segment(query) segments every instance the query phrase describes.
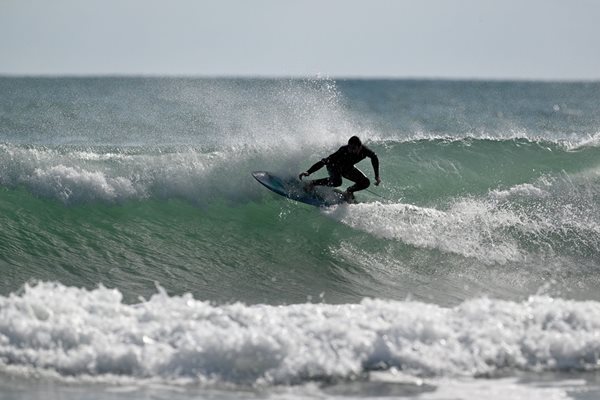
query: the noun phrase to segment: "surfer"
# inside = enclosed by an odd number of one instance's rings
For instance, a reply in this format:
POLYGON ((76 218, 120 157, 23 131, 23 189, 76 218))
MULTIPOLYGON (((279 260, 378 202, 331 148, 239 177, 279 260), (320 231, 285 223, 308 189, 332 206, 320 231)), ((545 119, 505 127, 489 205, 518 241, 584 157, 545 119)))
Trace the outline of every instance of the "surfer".
POLYGON ((367 157, 371 158, 371 161, 375 175, 375 185, 379 185, 381 181, 379 174, 379 161, 377 155, 362 143, 360 139, 356 136, 352 136, 348 141, 347 145, 341 147, 334 153, 316 163, 307 170, 299 175, 299 179, 306 177, 326 166, 329 174, 328 178, 313 180, 308 182, 308 189, 311 190, 315 186, 324 186, 337 187, 342 184, 342 177, 353 181, 355 184, 349 187, 342 193, 347 201, 355 201, 354 192, 368 188, 370 185, 370 180, 357 168, 354 165, 367 157))

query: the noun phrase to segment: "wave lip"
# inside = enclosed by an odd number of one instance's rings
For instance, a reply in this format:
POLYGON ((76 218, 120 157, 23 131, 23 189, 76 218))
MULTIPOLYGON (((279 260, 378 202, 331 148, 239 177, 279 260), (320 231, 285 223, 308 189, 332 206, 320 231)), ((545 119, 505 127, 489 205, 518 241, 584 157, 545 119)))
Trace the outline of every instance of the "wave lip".
POLYGON ((424 303, 364 299, 360 304, 331 305, 327 304, 301 304, 286 306, 246 305, 239 303, 220 306, 196 300, 190 295, 169 297, 162 289, 148 301, 130 305, 123 304, 120 291, 102 287, 89 291, 50 282, 25 287, 21 293, 0 298, 0 361, 4 369, 17 368, 41 369, 67 377, 94 377, 108 380, 116 376, 129 378, 244 385, 292 384, 321 379, 352 379, 374 370, 400 370, 413 376, 470 376, 491 375, 508 370, 554 371, 577 370, 596 370, 600 364, 600 303, 569 301, 535 296, 524 302, 502 301, 484 298, 469 300, 454 308, 445 308, 424 303))
POLYGON ((83 169, 71 167, 60 164, 46 169, 36 168, 28 179, 28 182, 40 192, 45 193, 50 197, 55 197, 66 203, 76 199, 90 201, 98 199, 109 201, 139 197, 141 194, 139 190, 135 188, 132 181, 124 177, 108 177, 103 173, 99 171, 88 171, 83 169))

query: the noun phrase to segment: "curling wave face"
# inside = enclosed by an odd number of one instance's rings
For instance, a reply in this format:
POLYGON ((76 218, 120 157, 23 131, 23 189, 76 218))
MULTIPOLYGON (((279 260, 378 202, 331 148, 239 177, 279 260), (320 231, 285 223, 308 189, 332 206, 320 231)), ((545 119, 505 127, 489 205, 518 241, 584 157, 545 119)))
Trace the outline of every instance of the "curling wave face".
MULTIPOLYGON (((561 142, 465 138, 373 142, 369 145, 385 160, 384 186, 359 195, 362 204, 319 210, 276 198, 242 172, 266 167, 281 174, 294 175, 306 161, 294 160, 300 148, 284 149, 266 144, 265 151, 235 147, 209 150, 191 147, 101 147, 0 145, 0 198, 5 272, 11 270, 2 290, 7 294, 31 278, 56 277, 62 282, 90 285, 101 282, 120 287, 128 300, 153 292, 152 281, 139 276, 139 270, 161 282, 168 290, 178 294, 190 290, 196 295, 213 300, 275 303, 298 302, 325 291, 333 302, 356 301, 366 294, 401 300, 410 293, 423 300, 431 297, 442 304, 455 304, 477 293, 487 293, 506 298, 533 293, 541 287, 550 288, 553 295, 597 298, 592 289, 597 283, 597 260, 600 253, 600 167, 597 162, 600 149, 592 144, 581 145, 575 150, 561 142), (416 289, 406 279, 440 285, 433 293, 416 289), (447 284, 422 275, 441 271, 450 278, 447 284), (240 279, 249 285, 230 295, 231 289, 240 279)), ((360 166, 369 174, 370 165, 360 166)))

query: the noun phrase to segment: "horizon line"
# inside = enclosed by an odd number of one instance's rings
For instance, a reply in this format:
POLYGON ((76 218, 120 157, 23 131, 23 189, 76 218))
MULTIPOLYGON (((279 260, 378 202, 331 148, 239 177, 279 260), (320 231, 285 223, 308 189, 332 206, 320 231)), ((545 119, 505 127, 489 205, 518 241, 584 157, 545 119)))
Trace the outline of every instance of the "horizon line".
POLYGON ((286 75, 282 74, 173 74, 143 73, 49 73, 26 73, 0 72, 0 78, 46 78, 50 79, 71 78, 142 78, 157 79, 161 78, 186 79, 224 79, 289 80, 313 80, 317 79, 330 80, 354 80, 377 81, 453 81, 494 82, 530 82, 553 83, 600 83, 600 77, 596 78, 543 78, 521 77, 458 77, 454 76, 382 75, 331 75, 322 73, 301 75, 297 74, 286 75))

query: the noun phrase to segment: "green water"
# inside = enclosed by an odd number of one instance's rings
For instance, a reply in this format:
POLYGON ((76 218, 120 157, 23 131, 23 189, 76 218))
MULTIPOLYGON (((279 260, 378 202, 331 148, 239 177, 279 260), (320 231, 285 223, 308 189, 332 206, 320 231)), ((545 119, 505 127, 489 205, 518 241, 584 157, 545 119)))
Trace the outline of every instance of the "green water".
MULTIPOLYGON (((555 395, 597 393, 600 243, 600 92, 598 83, 571 83, 238 79, 63 78, 0 78, 0 386, 9 396, 38 395, 48 388, 56 399, 90 392, 90 397, 117 398, 128 392, 135 398, 329 397, 338 395, 448 397, 492 387, 527 397, 542 390, 555 395), (351 135, 358 135, 380 156, 382 185, 357 194, 360 204, 320 209, 290 201, 265 189, 250 176, 253 170, 266 170, 282 176, 295 176, 343 145, 351 135), (560 383, 547 385, 556 375, 560 383)), ((372 166, 365 160, 357 166, 373 179, 372 166)))

